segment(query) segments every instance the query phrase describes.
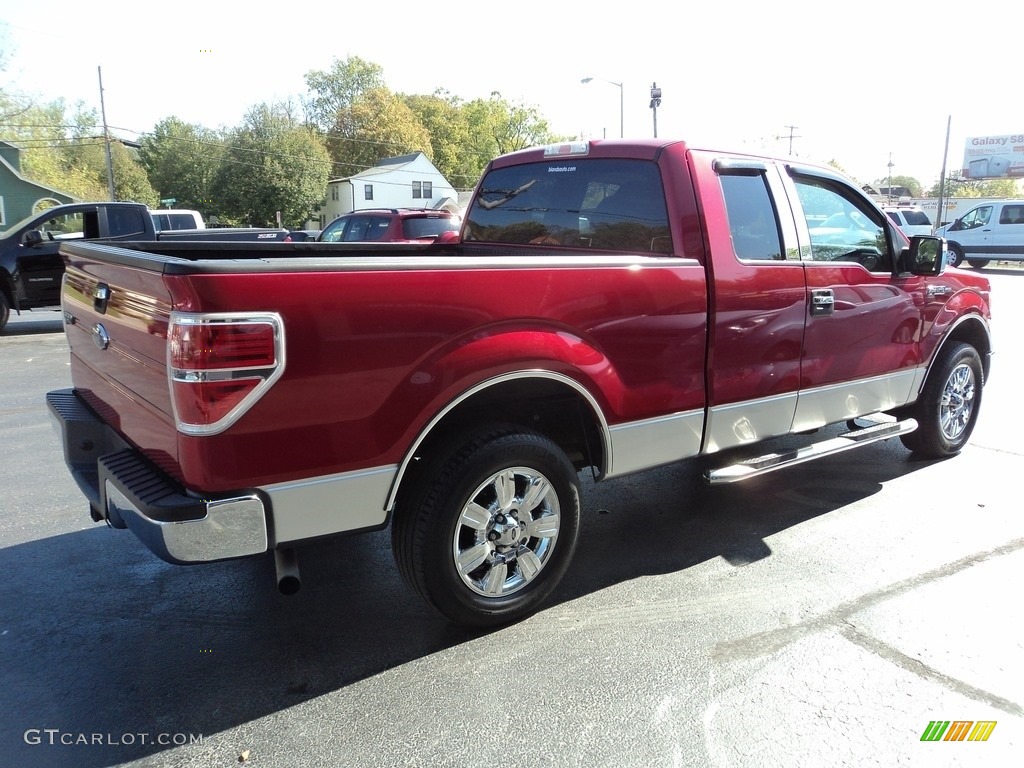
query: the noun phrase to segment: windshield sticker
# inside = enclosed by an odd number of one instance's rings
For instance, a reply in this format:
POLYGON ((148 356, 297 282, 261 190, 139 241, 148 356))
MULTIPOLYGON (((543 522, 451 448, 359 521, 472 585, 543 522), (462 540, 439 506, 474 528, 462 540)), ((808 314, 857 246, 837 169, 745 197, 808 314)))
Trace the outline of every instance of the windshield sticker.
POLYGON ((577 168, 576 166, 551 166, 547 168, 549 173, 576 172, 577 168))

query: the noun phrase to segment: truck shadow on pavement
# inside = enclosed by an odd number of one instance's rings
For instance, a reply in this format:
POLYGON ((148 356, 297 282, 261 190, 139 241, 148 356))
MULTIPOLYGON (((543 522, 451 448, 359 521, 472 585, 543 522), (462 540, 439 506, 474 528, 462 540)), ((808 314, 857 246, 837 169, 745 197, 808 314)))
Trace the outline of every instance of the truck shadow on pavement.
MULTIPOLYGON (((514 629, 475 633, 451 626, 425 606, 400 578, 391 556, 389 531, 314 543, 299 551, 303 588, 291 598, 277 594, 271 557, 191 567, 170 566, 155 558, 130 533, 97 527, 0 549, 0 640, 6 667, 0 692, 0 765, 46 765, 109 766, 158 755, 174 745, 155 743, 160 734, 180 739, 200 734, 208 737, 295 706, 430 655, 514 629), (114 745, 81 744, 98 735, 114 745)), ((732 486, 709 488, 700 483, 700 462, 688 462, 601 484, 584 481, 581 537, 570 571, 546 609, 563 613, 576 609, 567 603, 636 577, 679 572, 718 556, 737 567, 771 556, 768 536, 874 495, 885 482, 920 468, 900 446, 884 443, 732 486)), ((336 713, 339 720, 359 721, 373 712, 336 713)), ((529 622, 544 622, 543 612, 529 622)))

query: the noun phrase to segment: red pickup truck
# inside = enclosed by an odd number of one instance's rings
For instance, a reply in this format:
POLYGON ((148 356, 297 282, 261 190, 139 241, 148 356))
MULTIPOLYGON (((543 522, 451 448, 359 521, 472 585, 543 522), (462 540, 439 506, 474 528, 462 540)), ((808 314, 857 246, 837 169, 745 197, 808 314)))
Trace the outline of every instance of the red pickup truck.
POLYGON ((595 141, 523 150, 491 161, 481 179, 460 230, 429 244, 62 243, 66 267, 62 298, 74 388, 48 394, 49 406, 62 432, 66 462, 89 500, 94 520, 134 531, 157 555, 178 564, 274 553, 282 592, 299 588, 296 547, 314 538, 390 528, 399 571, 427 602, 455 623, 484 626, 517 620, 538 609, 568 569, 581 515, 578 473, 588 467, 601 481, 692 457, 718 454, 722 465, 706 474, 710 483, 730 482, 897 436, 913 451, 930 458, 951 455, 963 448, 975 424, 991 359, 989 282, 975 273, 948 268, 941 238, 907 237, 848 179, 825 167, 656 140, 595 141), (789 434, 810 435, 801 449, 739 461, 754 443, 789 434), (816 439, 813 432, 828 425, 845 425, 846 432, 816 439))

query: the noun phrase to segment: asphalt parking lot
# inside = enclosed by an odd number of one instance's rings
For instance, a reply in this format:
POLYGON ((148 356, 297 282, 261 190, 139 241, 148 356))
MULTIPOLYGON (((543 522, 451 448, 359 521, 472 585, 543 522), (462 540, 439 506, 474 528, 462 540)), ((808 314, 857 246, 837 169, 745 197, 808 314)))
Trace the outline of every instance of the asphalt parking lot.
POLYGON ((548 609, 519 624, 488 633, 457 630, 427 610, 407 588, 392 565, 388 532, 318 543, 300 552, 303 588, 291 598, 277 594, 268 558, 180 568, 159 561, 128 533, 93 524, 66 469, 43 402, 44 392, 71 384, 58 314, 34 313, 15 319, 0 341, 0 445, 4 445, 0 501, 0 766, 638 766, 1018 766, 1024 745, 1024 611, 1019 595, 1024 569, 1024 517, 1019 500, 1024 469, 1018 404, 1024 361, 1016 330, 1024 326, 1024 271, 991 267, 997 355, 972 443, 959 456, 940 462, 914 461, 897 440, 820 460, 735 486, 707 488, 694 461, 600 484, 585 483, 583 524, 577 557, 548 609), (987 740, 921 741, 931 723, 978 723, 987 740))

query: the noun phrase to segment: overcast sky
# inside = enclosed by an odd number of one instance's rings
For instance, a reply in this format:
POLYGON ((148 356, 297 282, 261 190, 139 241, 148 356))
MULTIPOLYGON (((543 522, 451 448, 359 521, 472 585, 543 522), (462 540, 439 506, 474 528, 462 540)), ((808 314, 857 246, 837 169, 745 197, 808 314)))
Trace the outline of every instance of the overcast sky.
POLYGON ((168 115, 213 128, 238 125, 248 106, 305 94, 303 74, 354 55, 382 66, 387 87, 396 92, 430 94, 440 87, 467 101, 498 91, 508 100, 537 106, 555 132, 586 137, 619 136, 621 89, 626 137, 650 137, 655 126, 649 91, 655 81, 664 94, 656 115, 658 135, 708 147, 789 152, 813 161, 835 160, 861 183, 886 178, 891 157, 893 175, 911 175, 929 187, 941 172, 948 118, 952 118, 947 170, 960 167, 966 137, 1024 133, 1024 113, 1016 75, 1020 58, 1012 29, 1020 4, 996 0, 978 6, 977 13, 936 14, 933 3, 862 0, 856 3, 719 1, 693 7, 641 0, 618 4, 539 2, 441 2, 237 4, 180 0, 171 3, 116 5, 51 0, 43 5, 17 0, 0 0, 0 42, 9 57, 2 84, 46 100, 62 97, 99 109, 98 67, 102 67, 107 120, 120 136, 134 138, 168 115))

